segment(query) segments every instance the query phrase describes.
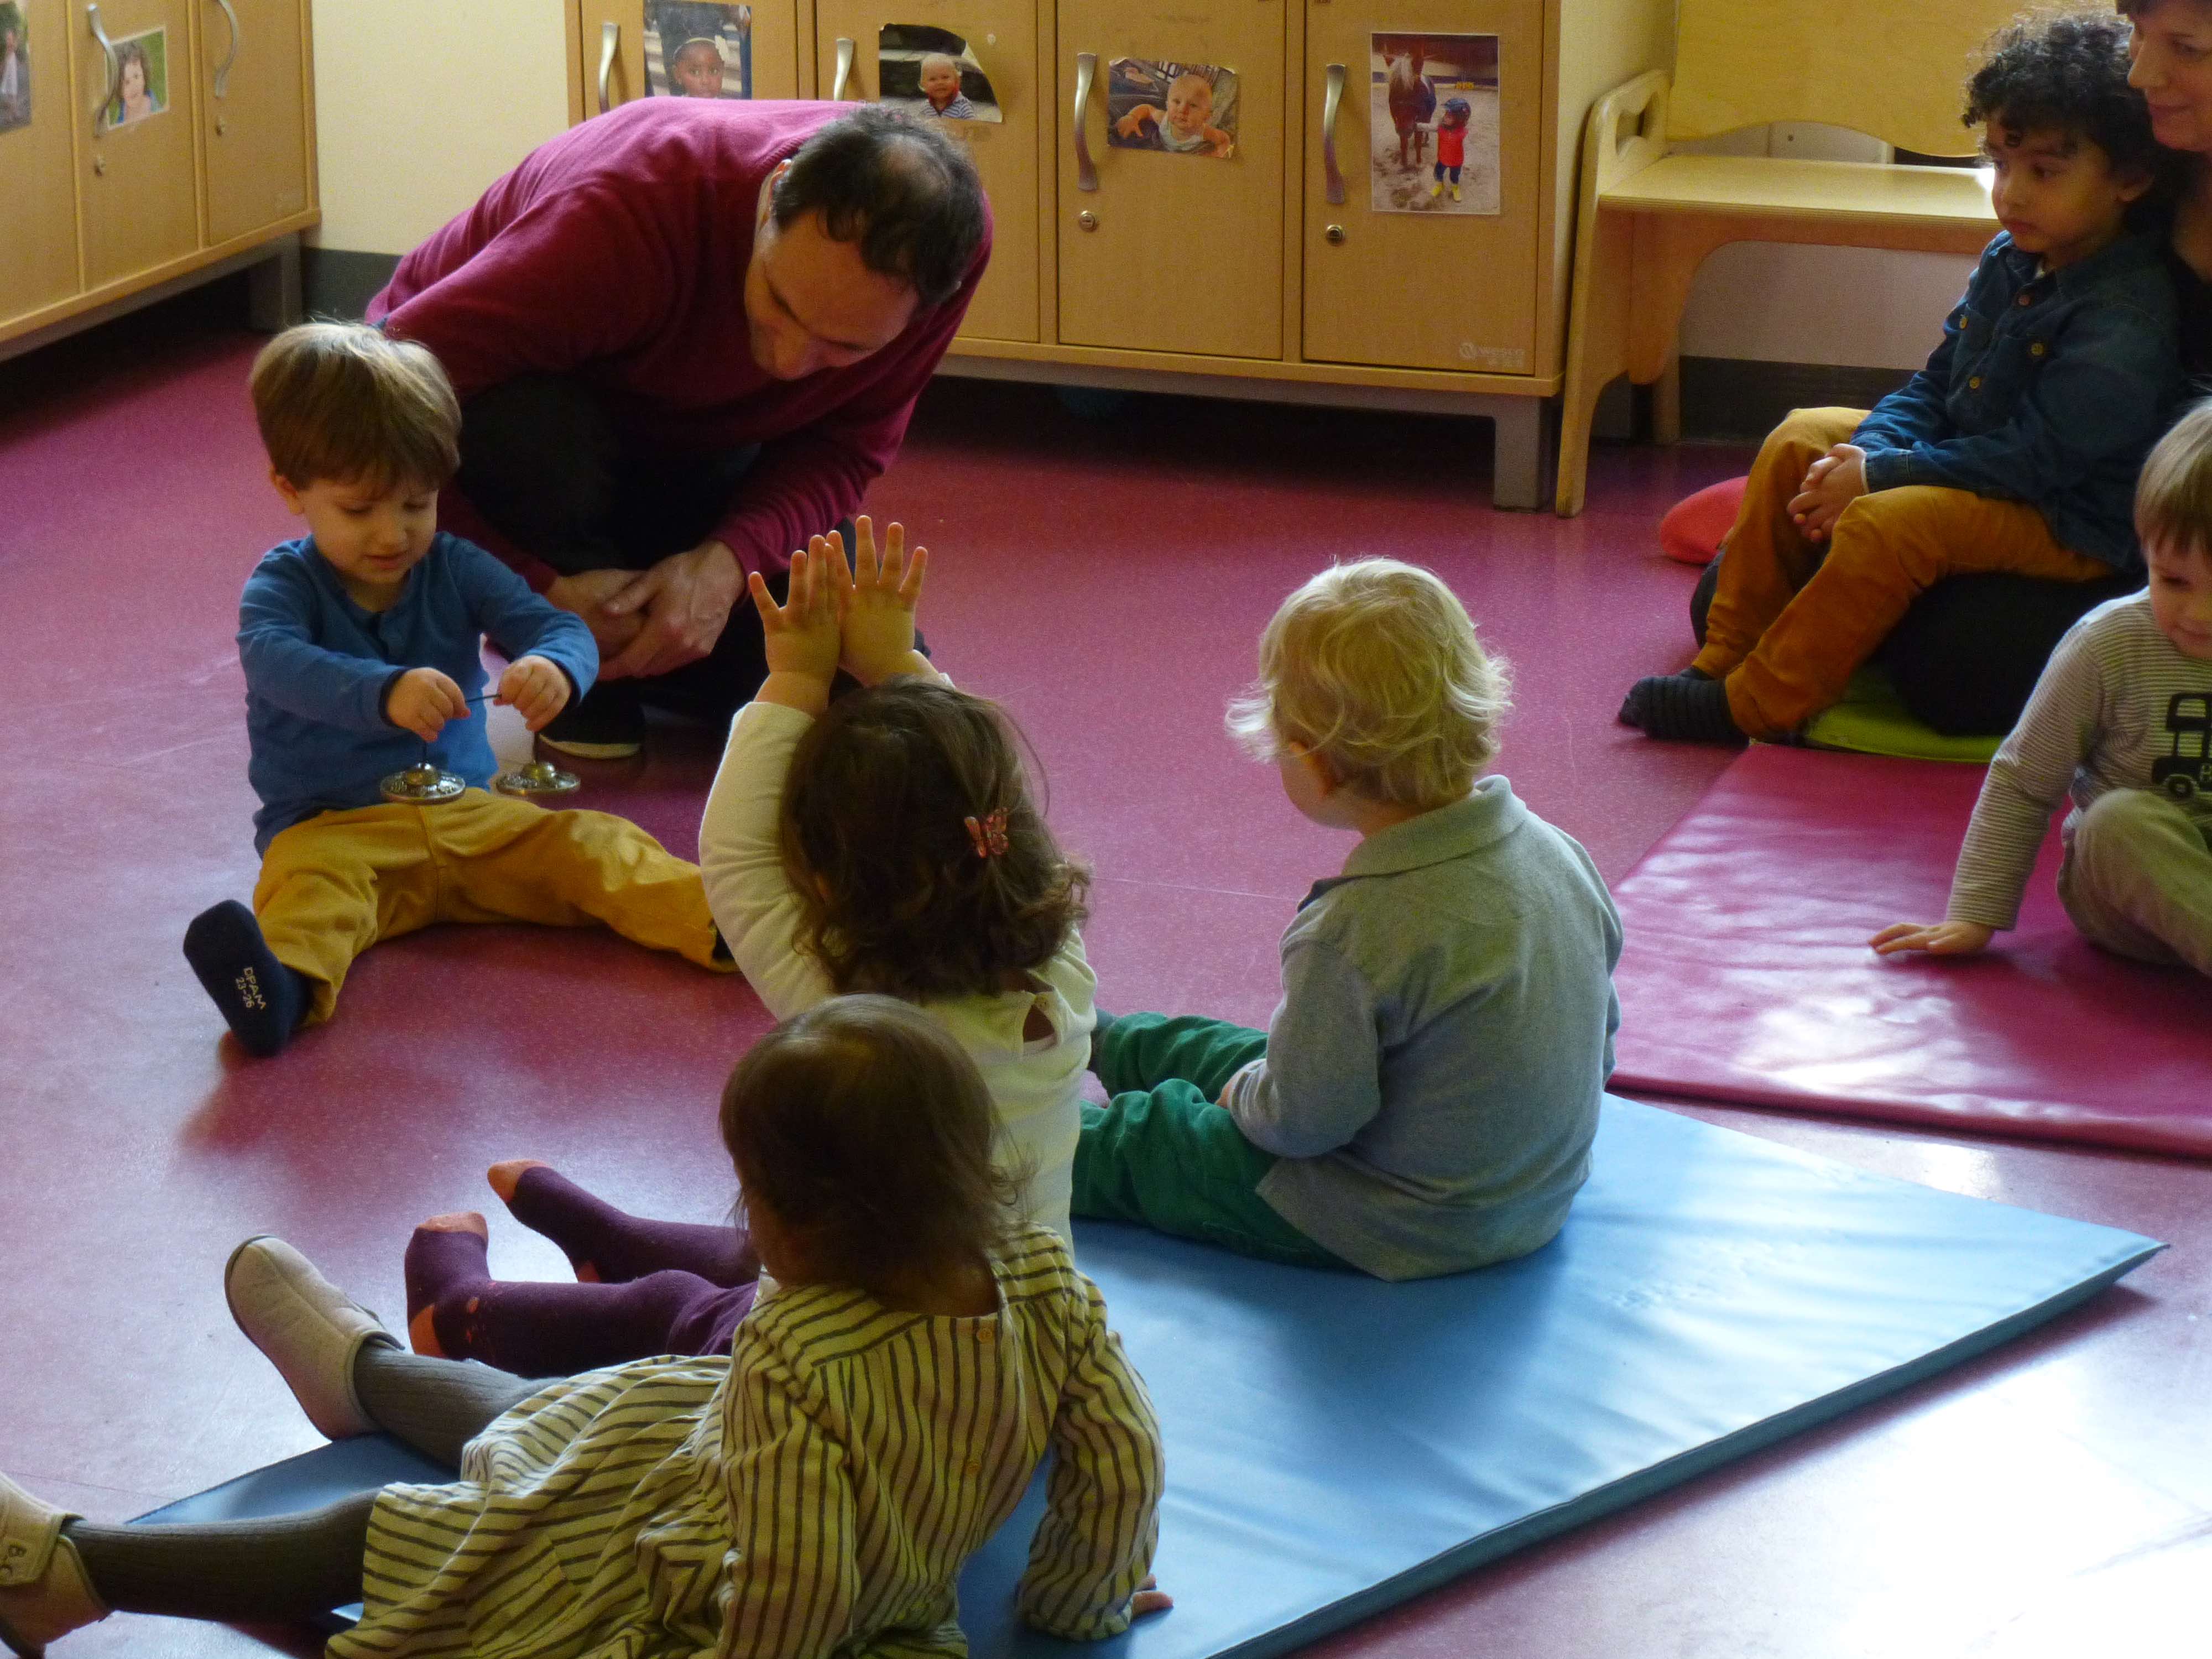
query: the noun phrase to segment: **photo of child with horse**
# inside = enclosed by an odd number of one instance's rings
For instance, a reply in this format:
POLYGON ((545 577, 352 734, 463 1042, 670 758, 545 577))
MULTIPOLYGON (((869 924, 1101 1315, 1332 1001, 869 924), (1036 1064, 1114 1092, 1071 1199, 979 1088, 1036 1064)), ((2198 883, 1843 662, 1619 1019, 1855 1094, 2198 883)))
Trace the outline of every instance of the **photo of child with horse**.
POLYGON ((1498 111, 1499 38, 1487 34, 1410 34, 1379 33, 1370 35, 1370 207, 1375 211, 1496 215, 1499 210, 1498 111))

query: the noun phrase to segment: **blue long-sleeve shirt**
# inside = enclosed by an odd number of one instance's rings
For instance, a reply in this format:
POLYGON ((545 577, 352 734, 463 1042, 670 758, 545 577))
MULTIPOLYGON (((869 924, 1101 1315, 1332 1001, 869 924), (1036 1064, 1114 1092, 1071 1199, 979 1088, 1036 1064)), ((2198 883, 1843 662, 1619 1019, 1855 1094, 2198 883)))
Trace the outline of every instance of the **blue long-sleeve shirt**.
POLYGON ((1864 468, 1869 490, 1932 484, 2035 506, 2060 544, 2133 574, 2143 568, 2132 524, 2136 475, 2185 392, 2178 301, 2160 239, 2131 234, 2086 259, 2049 274, 2002 232, 1989 246, 1927 365, 1871 411, 1852 440, 1869 451, 1864 468))
MULTIPOLYGON (((488 552, 441 532, 390 610, 371 613, 355 602, 309 537, 282 544, 264 556, 242 592, 238 644, 246 681, 251 781, 263 805, 255 816, 256 848, 263 853, 278 832, 323 811, 377 805, 382 777, 421 761, 423 741, 386 719, 384 704, 394 682, 410 668, 435 667, 475 697, 487 684, 480 653, 483 635, 510 658, 534 653, 562 667, 579 697, 590 689, 599 669, 597 647, 581 618, 552 606, 488 552)), ((480 703, 465 719, 448 722, 428 750, 430 759, 479 787, 488 784, 495 766, 480 703)))

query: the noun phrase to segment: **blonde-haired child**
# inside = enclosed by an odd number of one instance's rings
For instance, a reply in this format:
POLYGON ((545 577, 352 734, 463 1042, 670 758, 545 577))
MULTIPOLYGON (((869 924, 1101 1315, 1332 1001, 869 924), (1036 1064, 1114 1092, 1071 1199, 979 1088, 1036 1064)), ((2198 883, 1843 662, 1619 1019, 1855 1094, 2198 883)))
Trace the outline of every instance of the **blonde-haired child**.
POLYGON ((1086 1108, 1074 1170, 1076 1213, 1133 1220, 1254 1255, 1405 1279, 1463 1270, 1530 1252, 1554 1236, 1584 1178, 1619 1017, 1610 976, 1622 945, 1620 922, 1602 880, 1582 847, 1528 811, 1501 775, 1486 775, 1508 701, 1504 665, 1486 654, 1457 598, 1431 573, 1389 559, 1368 559, 1322 572, 1288 598, 1261 636, 1259 683, 1231 707, 1230 728, 1279 769, 1285 796, 1310 820, 1361 836, 1340 875, 1316 883, 1282 941, 1284 995, 1265 1034, 1207 1019, 1138 1013, 1101 1022, 1092 1060, 1111 1103, 1086 1108))
POLYGON ((2014 924, 2052 813, 2070 796, 2057 891, 2071 919, 2089 940, 2124 956, 2212 975, 2212 401, 2194 406, 2153 451, 2138 483, 2135 520, 2149 565, 2148 588, 2095 608, 2074 626, 2053 653, 2021 719, 1991 763, 1963 843, 1944 922, 1893 924, 1869 941, 1879 953, 1972 954, 2014 924))

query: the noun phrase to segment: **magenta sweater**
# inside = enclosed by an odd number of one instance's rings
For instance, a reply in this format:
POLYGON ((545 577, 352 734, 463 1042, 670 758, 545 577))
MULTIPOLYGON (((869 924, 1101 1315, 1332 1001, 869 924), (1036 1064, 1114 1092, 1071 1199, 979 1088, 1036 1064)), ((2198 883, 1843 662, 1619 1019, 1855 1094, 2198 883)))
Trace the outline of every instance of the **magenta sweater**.
MULTIPOLYGON (((856 511, 866 489, 897 453, 916 400, 958 327, 989 256, 988 233, 962 289, 943 306, 921 309, 891 345, 856 364, 784 383, 753 362, 742 297, 761 186, 769 173, 840 110, 834 103, 641 99, 580 125, 538 148, 477 202, 407 256, 367 313, 393 335, 422 343, 441 359, 463 399, 526 372, 570 372, 602 394, 627 434, 682 452, 762 443, 764 455, 716 532, 747 570, 781 571, 796 546, 856 511)), ((473 534, 541 591, 555 573, 494 534, 473 534)), ((477 533, 485 529, 463 502, 457 518, 477 533)))

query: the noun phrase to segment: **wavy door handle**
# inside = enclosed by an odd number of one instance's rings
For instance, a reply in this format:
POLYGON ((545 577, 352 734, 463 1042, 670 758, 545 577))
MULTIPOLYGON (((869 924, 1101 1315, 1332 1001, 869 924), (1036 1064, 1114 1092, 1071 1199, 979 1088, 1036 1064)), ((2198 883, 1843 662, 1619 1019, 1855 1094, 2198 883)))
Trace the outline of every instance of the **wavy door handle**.
POLYGON ((833 101, 843 101, 854 63, 855 42, 852 38, 840 37, 836 40, 836 64, 831 97, 833 101))
POLYGON ((1343 64, 1327 64, 1322 125, 1327 203, 1340 206, 1346 199, 1346 185, 1336 152, 1335 127, 1346 86, 1347 70, 1343 64))
POLYGON ((598 110, 602 115, 611 109, 611 76, 618 55, 620 28, 618 21, 610 20, 603 23, 601 50, 597 77, 598 110))
POLYGON ((1100 188, 1098 176, 1088 147, 1086 127, 1087 106, 1095 80, 1097 63, 1096 53, 1083 52, 1077 54, 1073 104, 1073 143, 1077 168, 1077 186, 1079 191, 1096 191, 1100 188))
POLYGON ((222 63, 214 72, 212 85, 213 96, 218 100, 227 97, 228 77, 235 62, 241 42, 240 22, 230 0, 216 0, 228 21, 229 34, 228 50, 222 63))
POLYGON ((100 137, 108 130, 107 112, 120 98, 120 64, 115 46, 103 28, 99 4, 94 3, 86 7, 89 31, 103 52, 107 73, 106 88, 95 112, 94 137, 100 137))

